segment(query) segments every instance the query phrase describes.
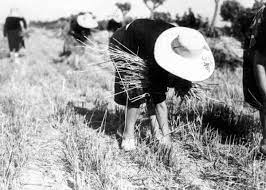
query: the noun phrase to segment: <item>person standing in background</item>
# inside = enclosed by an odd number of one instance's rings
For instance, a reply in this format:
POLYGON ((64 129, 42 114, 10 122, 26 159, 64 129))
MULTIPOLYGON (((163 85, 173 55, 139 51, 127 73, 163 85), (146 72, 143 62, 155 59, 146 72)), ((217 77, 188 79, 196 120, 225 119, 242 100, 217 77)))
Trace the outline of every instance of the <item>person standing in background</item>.
POLYGON ((260 117, 262 128, 262 139, 260 143, 260 152, 266 155, 266 13, 266 9, 265 3, 257 12, 255 16, 251 25, 248 37, 245 41, 244 45, 243 66, 243 87, 244 97, 245 101, 260 112, 260 117))
POLYGON ((21 48, 25 48, 25 44, 23 36, 23 32, 27 29, 27 24, 25 20, 21 15, 20 17, 19 10, 16 8, 12 8, 8 16, 5 21, 4 26, 4 37, 7 37, 10 53, 11 58, 16 62, 18 61, 18 53, 21 48))

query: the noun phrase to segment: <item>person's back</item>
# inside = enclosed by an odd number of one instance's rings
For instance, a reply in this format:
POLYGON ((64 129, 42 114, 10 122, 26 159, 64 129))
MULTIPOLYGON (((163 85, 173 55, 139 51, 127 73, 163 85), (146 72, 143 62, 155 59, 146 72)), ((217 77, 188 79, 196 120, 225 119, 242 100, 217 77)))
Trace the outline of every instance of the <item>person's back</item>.
MULTIPOLYGON (((127 32, 127 41, 121 41, 122 45, 123 44, 129 49, 145 60, 154 61, 154 57, 153 50, 155 42, 158 36, 164 31, 175 26, 160 20, 140 19, 138 19, 124 27, 119 29, 120 30, 126 30, 127 32)), ((110 40, 110 44, 117 44, 116 40, 120 41, 118 36, 116 35, 120 32, 116 33, 112 36, 110 40)))
POLYGON ((16 17, 10 16, 6 18, 5 25, 5 29, 6 31, 17 30, 21 31, 22 30, 21 23, 22 22, 24 23, 24 27, 26 27, 26 23, 24 18, 20 17, 16 17))

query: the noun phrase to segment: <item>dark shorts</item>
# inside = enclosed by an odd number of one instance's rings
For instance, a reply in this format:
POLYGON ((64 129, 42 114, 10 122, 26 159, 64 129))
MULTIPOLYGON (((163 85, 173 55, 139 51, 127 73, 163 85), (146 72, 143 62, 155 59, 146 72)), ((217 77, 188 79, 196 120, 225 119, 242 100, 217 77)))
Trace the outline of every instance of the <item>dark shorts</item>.
POLYGON ((132 86, 125 85, 123 82, 124 79, 130 77, 127 73, 123 72, 119 72, 117 70, 115 73, 115 78, 114 91, 115 89, 114 95, 114 99, 117 104, 126 106, 138 108, 141 104, 145 102, 144 90, 141 88, 135 88, 132 86), (143 97, 138 99, 139 96, 143 96, 143 97))
POLYGON ((131 86, 127 86, 123 85, 123 79, 127 77, 131 77, 126 74, 127 73, 119 72, 119 74, 116 70, 115 75, 115 86, 114 84, 115 93, 114 98, 115 102, 121 105, 138 108, 139 106, 149 100, 156 104, 163 102, 166 98, 167 84, 163 79, 162 75, 158 75, 150 78, 147 77, 147 81, 148 79, 151 83, 153 83, 148 86, 143 87, 139 88, 135 88, 131 86))

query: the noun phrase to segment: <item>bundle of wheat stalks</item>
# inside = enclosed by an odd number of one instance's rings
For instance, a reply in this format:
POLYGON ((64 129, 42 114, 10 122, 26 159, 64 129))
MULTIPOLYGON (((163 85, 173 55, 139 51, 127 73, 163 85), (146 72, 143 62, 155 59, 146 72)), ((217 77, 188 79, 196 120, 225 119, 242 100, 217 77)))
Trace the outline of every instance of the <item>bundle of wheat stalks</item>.
MULTIPOLYGON (((120 45, 120 47, 113 45, 111 46, 105 45, 104 49, 102 43, 99 47, 95 42, 89 41, 89 43, 84 45, 85 47, 97 53, 103 54, 107 60, 103 63, 112 63, 117 73, 119 78, 120 78, 119 82, 123 87, 123 91, 118 93, 126 92, 128 96, 131 101, 136 101, 148 95, 144 91, 145 88, 146 90, 149 84, 148 75, 148 68, 143 59, 133 52, 125 47, 124 45, 117 41, 120 45), (142 90, 143 94, 137 97, 130 97, 130 90, 137 89, 142 90), (123 49, 119 48, 123 46, 123 49)), ((191 99, 201 99, 205 97, 205 93, 208 88, 206 87, 207 85, 196 83, 192 83, 191 88, 185 91, 181 88, 177 89, 178 90, 177 94, 182 94, 182 98, 186 100, 191 99)), ((101 64, 99 62, 99 67, 101 64)))
POLYGON ((144 60, 142 59, 137 55, 130 51, 130 53, 127 52, 118 47, 112 46, 108 48, 108 53, 115 68, 116 72, 118 72, 120 79, 123 84, 122 85, 127 88, 127 87, 140 88, 144 88, 148 86, 148 82, 147 78, 148 74, 148 68, 144 62, 144 60))

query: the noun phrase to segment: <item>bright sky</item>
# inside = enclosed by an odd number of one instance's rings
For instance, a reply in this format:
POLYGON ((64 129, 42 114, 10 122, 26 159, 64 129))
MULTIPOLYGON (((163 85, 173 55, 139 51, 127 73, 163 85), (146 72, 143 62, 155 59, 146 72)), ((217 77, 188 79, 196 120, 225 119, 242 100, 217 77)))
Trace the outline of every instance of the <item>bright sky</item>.
MULTIPOLYGON (((145 6, 142 0, 0 0, 0 23, 3 23, 5 18, 8 14, 11 7, 19 8, 24 17, 29 20, 53 20, 59 17, 65 16, 69 16, 71 14, 75 14, 81 11, 91 11, 95 14, 97 18, 101 18, 111 14, 115 11, 115 2, 130 2, 132 6, 131 12, 128 14, 134 17, 145 17, 149 15, 149 11, 145 6)), ((211 17, 213 13, 214 7, 214 0, 166 0, 165 4, 158 10, 166 11, 170 12, 173 16, 177 13, 181 16, 190 6, 194 12, 199 14, 205 17, 211 17)), ((253 4, 254 0, 238 0, 245 6, 250 6, 253 4)))

